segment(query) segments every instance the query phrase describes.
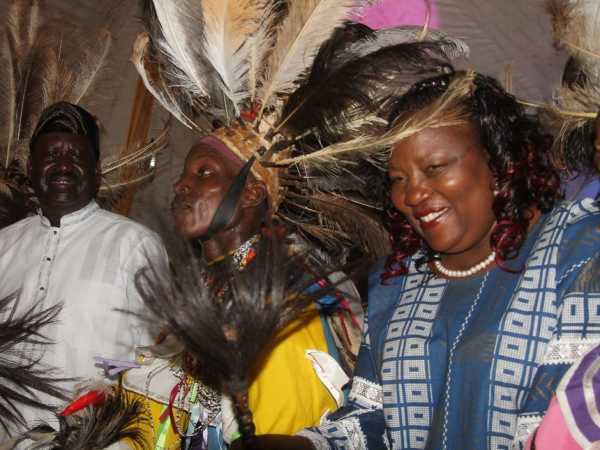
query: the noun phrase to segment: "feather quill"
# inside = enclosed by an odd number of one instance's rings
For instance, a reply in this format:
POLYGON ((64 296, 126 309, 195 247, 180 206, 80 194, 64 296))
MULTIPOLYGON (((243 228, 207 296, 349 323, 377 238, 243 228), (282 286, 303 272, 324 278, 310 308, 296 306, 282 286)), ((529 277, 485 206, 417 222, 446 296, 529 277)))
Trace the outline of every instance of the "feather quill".
POLYGON ((288 14, 276 37, 276 42, 271 55, 263 87, 258 97, 262 110, 272 104, 274 96, 289 93, 298 85, 299 79, 310 67, 322 43, 330 38, 335 29, 343 24, 349 17, 354 7, 359 3, 355 0, 306 0, 301 2, 290 2, 288 14))

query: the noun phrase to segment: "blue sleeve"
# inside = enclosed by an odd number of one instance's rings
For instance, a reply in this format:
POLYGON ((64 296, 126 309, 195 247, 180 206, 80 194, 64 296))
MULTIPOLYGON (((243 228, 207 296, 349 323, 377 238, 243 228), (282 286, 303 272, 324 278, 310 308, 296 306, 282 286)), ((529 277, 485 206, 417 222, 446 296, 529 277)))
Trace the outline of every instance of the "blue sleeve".
MULTIPOLYGON (((539 419, 547 409, 550 399, 567 370, 585 354, 600 343, 600 265, 600 213, 590 199, 571 204, 569 211, 569 218, 563 231, 563 235, 558 248, 558 263, 556 275, 556 325, 553 325, 553 335, 546 347, 525 404, 520 415, 539 419)), ((531 434, 538 420, 532 426, 523 432, 524 436, 531 434)))
POLYGON ((379 382, 372 355, 370 346, 367 321, 365 321, 363 338, 354 373, 348 404, 334 413, 330 414, 321 426, 300 431, 299 435, 308 438, 317 450, 331 449, 344 450, 357 450, 362 449, 381 450, 389 448, 385 432, 385 423, 382 406, 382 388, 379 382))

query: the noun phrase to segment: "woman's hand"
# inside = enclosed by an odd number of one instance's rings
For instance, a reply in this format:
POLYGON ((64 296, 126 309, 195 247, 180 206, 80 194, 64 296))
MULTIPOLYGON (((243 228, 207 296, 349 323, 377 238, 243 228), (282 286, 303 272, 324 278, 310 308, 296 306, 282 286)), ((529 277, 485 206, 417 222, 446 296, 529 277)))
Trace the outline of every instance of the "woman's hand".
MULTIPOLYGON (((303 437, 297 436, 275 435, 261 435, 256 437, 256 446, 253 447, 253 450, 316 450, 309 440, 303 437)), ((241 440, 239 439, 232 443, 231 450, 242 450, 241 440)))
POLYGON ((594 150, 595 148, 594 157, 594 164, 598 172, 600 172, 600 112, 597 116, 595 123, 595 129, 594 150))

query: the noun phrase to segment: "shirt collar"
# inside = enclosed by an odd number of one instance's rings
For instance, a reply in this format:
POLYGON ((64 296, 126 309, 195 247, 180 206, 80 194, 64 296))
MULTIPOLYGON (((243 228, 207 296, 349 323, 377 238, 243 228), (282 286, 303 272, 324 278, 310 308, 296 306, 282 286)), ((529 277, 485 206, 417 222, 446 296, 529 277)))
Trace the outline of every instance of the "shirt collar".
MULTIPOLYGON (((93 198, 86 206, 78 210, 68 214, 64 216, 60 219, 60 227, 63 227, 81 223, 100 208, 93 198)), ((40 218, 42 226, 51 227, 50 221, 43 214, 40 207, 38 210, 38 215, 40 218)))

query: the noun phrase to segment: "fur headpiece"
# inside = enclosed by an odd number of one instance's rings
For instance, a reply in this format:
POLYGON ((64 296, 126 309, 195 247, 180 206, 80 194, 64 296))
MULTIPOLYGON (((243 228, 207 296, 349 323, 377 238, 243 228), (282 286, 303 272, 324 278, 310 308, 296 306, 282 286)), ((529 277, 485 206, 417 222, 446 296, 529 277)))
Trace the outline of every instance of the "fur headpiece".
MULTIPOLYGON (((2 38, 0 60, 0 115, 2 126, 0 133, 0 187, 5 186, 17 187, 28 195, 32 195, 22 183, 18 183, 8 175, 17 174, 23 178, 29 150, 29 143, 42 112, 50 105, 63 101, 76 105, 86 101, 92 93, 92 86, 102 72, 106 64, 112 40, 111 33, 106 29, 99 29, 95 33, 74 27, 69 28, 68 39, 65 39, 64 23, 55 23, 45 18, 43 12, 43 0, 10 0, 5 28, 2 38)), ((148 178, 151 171, 148 160, 166 144, 166 128, 155 141, 123 157, 107 153, 102 159, 102 172, 105 183, 101 189, 101 195, 114 194, 115 189, 148 178)))
POLYGON ((146 0, 146 32, 138 36, 134 46, 133 60, 147 87, 165 108, 188 128, 212 134, 244 161, 257 157, 252 172, 267 184, 273 213, 282 221, 293 226, 303 235, 316 240, 335 254, 356 243, 366 252, 376 255, 388 252, 384 232, 373 216, 379 211, 368 208, 364 200, 376 186, 359 185, 349 176, 320 182, 319 167, 306 171, 300 156, 317 150, 323 152, 330 145, 352 139, 367 130, 385 129, 387 100, 400 94, 418 79, 443 72, 450 58, 467 55, 465 44, 431 30, 420 43, 421 28, 411 27, 374 31, 365 26, 347 22, 354 8, 363 6, 364 0, 180 0, 146 0), (202 124, 218 124, 215 130, 202 124))

